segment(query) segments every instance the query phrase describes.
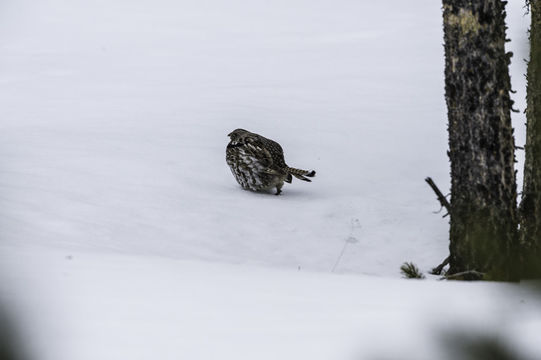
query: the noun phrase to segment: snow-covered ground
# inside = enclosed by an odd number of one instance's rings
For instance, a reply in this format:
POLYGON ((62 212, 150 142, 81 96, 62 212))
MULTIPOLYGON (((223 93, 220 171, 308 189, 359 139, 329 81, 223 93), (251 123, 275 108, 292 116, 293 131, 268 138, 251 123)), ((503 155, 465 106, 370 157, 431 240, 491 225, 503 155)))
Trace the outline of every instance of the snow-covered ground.
POLYGON ((505 338, 522 352, 539 354, 540 300, 535 298, 524 285, 481 284, 393 279, 364 275, 343 275, 186 260, 180 261, 161 257, 84 252, 70 253, 42 249, 32 253, 14 250, 1 256, 2 263, 18 270, 3 284, 8 290, 9 305, 19 312, 24 311, 20 325, 26 329, 24 343, 44 360, 147 359, 260 359, 264 360, 285 359, 460 359, 456 356, 444 357, 445 353, 455 349, 441 348, 452 331, 469 330, 478 335, 493 335, 505 338), (22 282, 26 287, 23 295, 19 294, 22 282))
MULTIPOLYGON (((523 285, 441 283, 429 279, 423 282, 400 280, 399 265, 412 260, 425 272, 448 255, 447 220, 436 214, 438 204, 423 178, 431 175, 442 189, 448 189, 446 111, 443 94, 443 56, 440 2, 432 0, 402 1, 275 1, 71 0, 4 0, 0 5, 0 212, 1 297, 20 322, 26 345, 40 359, 299 359, 345 359, 375 356, 435 358, 437 329, 458 321, 487 331, 506 321, 510 329, 505 334, 532 351, 541 349, 530 337, 517 338, 516 333, 540 333, 541 320, 533 298, 523 285), (226 134, 240 126, 281 142, 289 165, 318 171, 314 182, 286 184, 280 196, 241 191, 225 163, 226 134)), ((527 21, 520 0, 508 5, 510 48, 515 54, 511 70, 517 108, 524 110, 524 61, 527 56, 527 21)), ((518 145, 524 143, 523 114, 514 114, 518 145)))

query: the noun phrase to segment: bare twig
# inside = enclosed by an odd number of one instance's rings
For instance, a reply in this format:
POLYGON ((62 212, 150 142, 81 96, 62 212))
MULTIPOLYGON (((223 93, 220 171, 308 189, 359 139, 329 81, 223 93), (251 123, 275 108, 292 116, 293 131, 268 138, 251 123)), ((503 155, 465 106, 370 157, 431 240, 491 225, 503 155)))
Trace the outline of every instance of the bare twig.
POLYGON ((441 275, 442 271, 445 266, 449 264, 450 260, 450 256, 448 256, 441 264, 436 267, 437 268, 432 269, 431 274, 436 275, 441 275))
MULTIPOLYGON (((447 196, 444 196, 432 179, 428 176, 425 180, 432 189, 436 193, 438 201, 440 202, 441 206, 446 208, 447 212, 448 213, 442 216, 444 217, 448 216, 451 212, 451 205, 447 199, 447 196)), ((444 267, 450 263, 450 256, 448 256, 443 262, 431 271, 432 274, 437 275, 441 275, 444 267)))
POLYGON ((448 280, 455 279, 463 277, 464 280, 482 280, 485 274, 486 273, 479 272, 475 270, 468 270, 470 271, 466 271, 453 274, 449 275, 446 275, 439 280, 443 280, 446 279, 448 280))
POLYGON ((443 216, 444 217, 451 213, 451 206, 447 199, 446 198, 436 185, 433 180, 429 177, 428 176, 425 180, 428 184, 433 190, 436 193, 438 201, 439 201, 442 207, 445 207, 448 213, 443 216))

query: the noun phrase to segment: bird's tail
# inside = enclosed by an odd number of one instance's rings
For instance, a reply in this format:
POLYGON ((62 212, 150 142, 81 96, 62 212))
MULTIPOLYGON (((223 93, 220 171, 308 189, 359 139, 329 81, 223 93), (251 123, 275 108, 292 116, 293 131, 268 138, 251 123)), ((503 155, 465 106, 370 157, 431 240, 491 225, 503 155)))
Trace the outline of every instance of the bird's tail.
POLYGON ((289 182, 291 182, 291 175, 292 175, 299 179, 304 181, 311 182, 311 180, 305 177, 314 177, 316 173, 314 170, 309 171, 288 167, 287 166, 288 178, 289 182))

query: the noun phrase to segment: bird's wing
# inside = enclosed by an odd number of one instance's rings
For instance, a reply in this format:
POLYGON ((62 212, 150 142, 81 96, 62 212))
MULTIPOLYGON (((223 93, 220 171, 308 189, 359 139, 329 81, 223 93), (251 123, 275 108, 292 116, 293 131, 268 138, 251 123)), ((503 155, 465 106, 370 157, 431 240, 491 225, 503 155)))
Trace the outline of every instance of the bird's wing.
POLYGON ((247 155, 251 157, 252 161, 256 163, 262 170, 272 167, 273 163, 273 159, 271 153, 264 147, 262 143, 256 140, 250 139, 245 142, 245 151, 247 155))

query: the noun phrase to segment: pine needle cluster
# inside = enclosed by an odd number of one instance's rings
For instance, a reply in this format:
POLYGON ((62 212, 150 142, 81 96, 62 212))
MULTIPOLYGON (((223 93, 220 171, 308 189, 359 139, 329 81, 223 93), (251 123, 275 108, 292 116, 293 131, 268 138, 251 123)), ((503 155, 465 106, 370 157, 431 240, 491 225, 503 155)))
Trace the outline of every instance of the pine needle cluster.
POLYGON ((416 265, 411 262, 405 262, 400 268, 400 270, 402 274, 405 278, 414 279, 424 279, 425 277, 421 271, 420 271, 416 265))

